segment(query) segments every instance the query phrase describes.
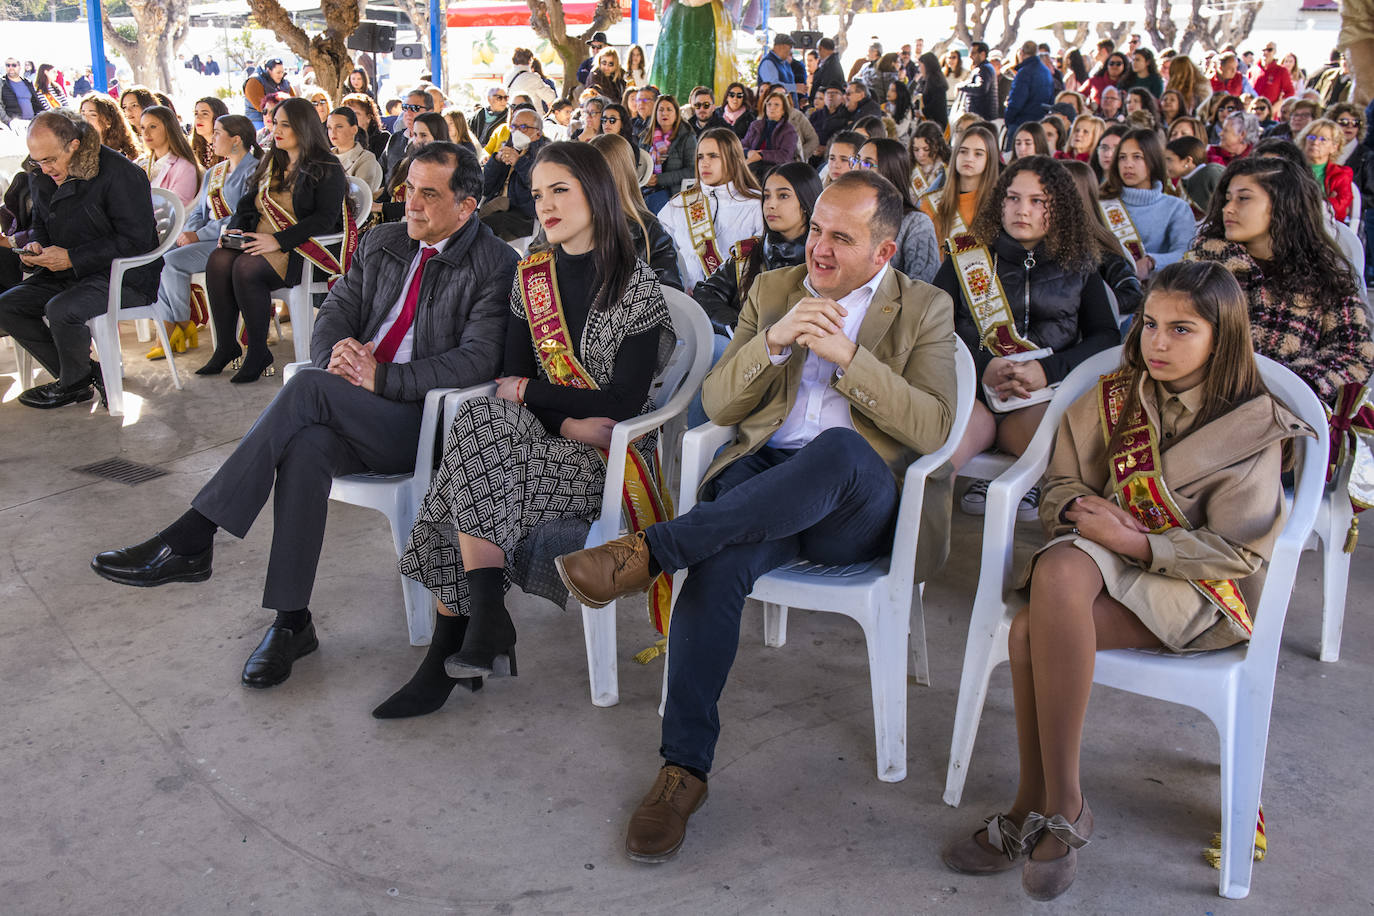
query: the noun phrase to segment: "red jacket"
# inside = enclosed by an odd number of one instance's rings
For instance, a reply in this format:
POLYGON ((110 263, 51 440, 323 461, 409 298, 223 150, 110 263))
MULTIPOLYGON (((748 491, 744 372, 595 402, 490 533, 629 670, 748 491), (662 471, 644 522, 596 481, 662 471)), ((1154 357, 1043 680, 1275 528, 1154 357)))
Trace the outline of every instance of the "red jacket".
POLYGON ((1294 95, 1294 87, 1289 73, 1279 62, 1274 62, 1263 68, 1262 74, 1253 82, 1257 94, 1263 96, 1275 105, 1282 99, 1294 95))
POLYGON ((1229 153, 1218 144, 1209 146, 1207 150, 1207 160, 1218 164, 1224 166, 1228 165, 1232 160, 1247 157, 1253 151, 1253 147, 1248 147, 1242 152, 1238 154, 1229 153))
POLYGON ((1340 222, 1347 221, 1353 201, 1353 170, 1349 167, 1343 166, 1332 161, 1327 164, 1325 172, 1325 194, 1334 211, 1335 219, 1340 222))
POLYGON ((1213 76, 1210 80, 1211 86, 1214 93, 1222 93, 1242 97, 1245 80, 1244 75, 1238 70, 1230 80, 1224 80, 1219 76, 1213 76))
POLYGON ((1092 76, 1088 81, 1085 88, 1085 94, 1091 102, 1092 107, 1096 108, 1099 104, 1102 91, 1108 86, 1114 85, 1108 76, 1104 73, 1097 76, 1092 76))

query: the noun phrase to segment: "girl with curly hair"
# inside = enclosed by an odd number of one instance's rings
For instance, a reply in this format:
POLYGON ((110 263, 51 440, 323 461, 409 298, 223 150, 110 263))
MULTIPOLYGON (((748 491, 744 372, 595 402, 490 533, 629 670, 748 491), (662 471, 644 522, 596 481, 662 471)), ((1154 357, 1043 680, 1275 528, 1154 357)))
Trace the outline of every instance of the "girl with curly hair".
MULTIPOLYGON (((1076 184, 1062 164, 1045 156, 1030 156, 1008 165, 971 225, 972 247, 980 246, 996 277, 1013 332, 1032 347, 1031 358, 1008 352, 998 344, 993 329, 981 327, 964 291, 965 246, 945 261, 933 282, 954 300, 955 331, 972 352, 982 385, 967 431, 952 460, 956 471, 974 456, 994 445, 1011 455, 1022 455, 1044 414, 1047 398, 1037 393, 1056 384, 1085 359, 1120 342, 1120 335, 1104 282, 1098 272, 1101 248, 1083 218, 1083 204, 1076 184), (1011 405, 1034 398, 1035 403, 1017 408, 1011 405)), ((960 503, 969 514, 983 514, 988 481, 977 480, 960 503)), ((1040 494, 1033 489, 1023 500, 1017 514, 1024 519, 1034 519, 1040 494)))
POLYGON ((1252 339, 1256 352, 1279 361, 1303 378, 1324 401, 1331 403, 1342 385, 1367 383, 1374 360, 1374 344, 1351 264, 1324 229, 1322 190, 1295 163, 1276 157, 1252 157, 1233 162, 1223 174, 1187 259, 1222 263, 1237 278, 1248 299, 1252 339))
POLYGON ((137 161, 144 153, 138 134, 131 127, 123 111, 110 96, 104 93, 92 92, 81 98, 79 109, 83 119, 99 133, 102 144, 120 153, 132 161, 137 161))
POLYGON ((921 200, 920 207, 933 221, 941 245, 952 236, 967 229, 997 183, 1001 168, 997 142, 992 132, 981 126, 971 126, 957 136, 945 179, 943 190, 929 194, 921 200))
POLYGON ((1136 261, 1136 273, 1143 282, 1155 270, 1181 259, 1194 235, 1194 221, 1189 203, 1164 189, 1171 186, 1164 158, 1164 149, 1157 131, 1139 129, 1130 131, 1123 136, 1101 189, 1102 199, 1119 199, 1129 215, 1144 252, 1136 261))
POLYGON ((367 134, 367 148, 380 163, 392 135, 381 126, 381 118, 375 99, 367 93, 349 93, 342 98, 341 103, 354 111, 360 125, 367 134))
POLYGON ((1213 264, 1176 264, 1162 271, 1123 345, 1119 368, 1070 405, 1057 426, 1054 452, 1046 471, 1041 519, 1048 542, 1034 556, 1018 581, 1027 605, 1011 620, 1008 638, 1019 764, 1018 792, 1009 807, 943 847, 945 866, 962 874, 987 875, 1019 869, 1023 891, 1034 900, 1051 900, 1074 883, 1080 850, 1093 835, 1094 819, 1081 784, 1082 741, 1097 651, 1141 647, 1185 655, 1246 643, 1250 619, 1240 598, 1253 600, 1285 518, 1281 476, 1290 440, 1314 433, 1266 391, 1250 345, 1244 297, 1233 278, 1213 264), (1141 488, 1161 495, 1126 498, 1113 469, 1130 461, 1126 439, 1146 441, 1162 457, 1141 488), (1145 524, 1159 512, 1164 491, 1186 525, 1145 524), (1208 597, 1196 583, 1224 579, 1227 602, 1208 597), (1122 402, 1119 415, 1107 407, 1122 402))

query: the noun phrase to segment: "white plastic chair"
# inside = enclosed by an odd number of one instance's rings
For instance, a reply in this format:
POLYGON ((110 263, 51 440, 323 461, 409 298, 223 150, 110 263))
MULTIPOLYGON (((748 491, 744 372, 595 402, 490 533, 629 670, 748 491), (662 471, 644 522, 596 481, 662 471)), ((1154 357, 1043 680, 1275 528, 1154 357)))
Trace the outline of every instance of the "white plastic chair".
MULTIPOLYGON (((599 546, 622 535, 622 497, 625 457, 631 441, 658 428, 660 454, 665 456, 661 469, 664 480, 672 480, 673 466, 666 458, 675 451, 672 447, 685 424, 686 409, 711 367, 713 333, 710 321, 700 306, 683 292, 665 286, 661 288, 677 335, 675 352, 650 389, 658 409, 618 424, 613 428, 600 516, 591 526, 585 542, 587 547, 599 546)), ((592 704, 601 707, 618 704, 618 665, 616 649, 616 601, 598 609, 582 605, 582 611, 592 704)))
MULTIPOLYGON (((1220 895, 1239 899, 1249 894, 1252 856, 1280 640, 1300 553, 1316 520, 1324 486, 1326 427, 1324 412, 1314 393, 1293 373, 1265 357, 1255 357, 1269 391, 1316 431, 1319 437, 1297 439, 1296 496, 1284 527, 1274 546, 1262 595, 1253 613, 1255 624, 1250 643, 1190 657, 1133 650, 1097 652, 1093 682, 1198 709, 1218 727, 1221 747, 1222 831, 1220 895)), ((959 805, 992 670, 1008 658, 1009 624, 1021 601, 1008 602, 1012 585, 1013 535, 1016 504, 1047 468, 1056 429, 1066 407, 1119 365, 1120 347, 1097 354, 1076 368, 1060 387, 1025 454, 989 487, 980 577, 969 629, 944 796, 947 805, 959 805)))
POLYGON ((31 355, 11 337, 5 335, 5 339, 13 350, 20 386, 25 389, 31 386, 35 375, 34 361, 31 355))
MULTIPOLYGON (((919 684, 930 685, 921 588, 915 582, 916 555, 927 481, 931 473, 947 464, 966 430, 974 401, 974 361, 963 343, 956 338, 956 389, 955 412, 947 441, 938 449, 914 461, 906 470, 891 555, 868 563, 837 567, 796 560, 759 578, 750 596, 765 603, 765 644, 773 648, 785 645, 787 609, 796 608, 844 614, 859 623, 866 638, 874 716, 877 776, 883 782, 898 782, 906 777, 907 641, 912 646, 912 668, 919 684)), ((684 439, 682 477, 679 513, 686 513, 696 502, 696 492, 715 453, 734 438, 734 427, 722 427, 708 423, 689 431, 684 439)), ((682 570, 674 584, 674 596, 680 594, 682 570)))
MULTIPOLYGON (((310 343, 315 315, 314 295, 328 292, 328 276, 311 262, 303 259, 301 281, 292 287, 275 289, 271 293, 272 297, 286 302, 291 317, 295 361, 310 363, 310 343)), ((355 214, 368 214, 371 206, 371 193, 367 186, 357 178, 349 177, 348 182, 350 207, 355 214)), ((344 239, 343 231, 314 237, 316 241, 326 247, 341 245, 344 239)), ((280 326, 277 333, 280 339, 280 326)))
MULTIPOLYGON (((495 394, 496 384, 490 383, 465 389, 447 388, 432 389, 426 394, 417 448, 415 469, 412 473, 394 474, 366 473, 334 477, 329 496, 333 500, 379 511, 387 517, 398 558, 403 549, 433 475, 434 453, 438 424, 442 421, 446 436, 451 427, 459 404, 468 398, 495 394)), ((428 590, 418 582, 402 575, 402 588, 410 643, 417 646, 429 644, 433 632, 434 601, 428 590)), ((312 364, 299 362, 286 365, 283 374, 284 385, 300 370, 312 364)))
POLYGON ((142 255, 114 259, 111 264, 107 312, 89 319, 87 323, 90 328, 100 362, 110 416, 123 417, 123 369, 118 327, 120 321, 151 319, 176 388, 182 388, 165 325, 158 315, 153 303, 140 307, 120 308, 124 274, 131 269, 155 262, 173 247, 185 221, 185 209, 173 191, 154 187, 151 192, 158 233, 159 245, 152 251, 142 255))

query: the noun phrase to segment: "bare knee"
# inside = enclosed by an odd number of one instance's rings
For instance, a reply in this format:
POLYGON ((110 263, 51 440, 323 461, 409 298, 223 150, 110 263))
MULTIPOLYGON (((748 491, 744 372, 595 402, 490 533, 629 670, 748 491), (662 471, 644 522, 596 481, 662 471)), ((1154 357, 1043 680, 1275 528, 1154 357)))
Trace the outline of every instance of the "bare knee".
POLYGON ((1103 582, 1095 561, 1083 551, 1070 542, 1062 542, 1051 547, 1037 557, 1031 579, 1032 607, 1042 600, 1058 598, 1071 600, 1075 598, 1094 598, 1101 589, 1103 582))

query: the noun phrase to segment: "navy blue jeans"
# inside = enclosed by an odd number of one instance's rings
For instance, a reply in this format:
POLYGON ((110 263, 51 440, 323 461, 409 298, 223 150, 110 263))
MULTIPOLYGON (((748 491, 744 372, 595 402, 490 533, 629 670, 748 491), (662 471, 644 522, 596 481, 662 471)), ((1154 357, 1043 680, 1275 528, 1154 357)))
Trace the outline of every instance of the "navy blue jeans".
POLYGON ((665 571, 690 570, 674 609, 669 634, 668 694, 662 728, 661 756, 675 763, 709 772, 720 727, 717 705, 737 651, 742 607, 757 578, 799 556, 813 562, 837 565, 869 561, 889 551, 900 494, 891 470, 867 442, 854 430, 832 427, 797 451, 765 447, 732 463, 713 481, 714 497, 673 521, 652 526, 645 531, 654 558, 665 571))

